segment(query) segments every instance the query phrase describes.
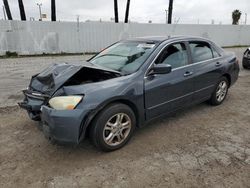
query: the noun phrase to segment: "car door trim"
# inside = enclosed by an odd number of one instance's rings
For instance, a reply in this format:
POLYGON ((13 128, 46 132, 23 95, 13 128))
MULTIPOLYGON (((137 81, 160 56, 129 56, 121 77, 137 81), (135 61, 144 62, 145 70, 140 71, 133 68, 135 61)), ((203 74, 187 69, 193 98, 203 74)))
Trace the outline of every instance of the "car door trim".
POLYGON ((214 85, 210 85, 206 87, 195 91, 193 92, 191 92, 187 94, 181 96, 170 100, 168 101, 166 101, 162 103, 149 107, 148 110, 151 110, 155 108, 159 107, 168 103, 173 102, 180 99, 191 95, 207 89, 214 87, 214 85))
POLYGON ((212 85, 210 85, 201 89, 195 91, 192 93, 197 93, 204 90, 211 88, 215 86, 213 83, 212 85))
POLYGON ((148 110, 151 110, 158 107, 166 104, 177 100, 191 95, 195 92, 191 92, 189 93, 176 98, 172 99, 168 101, 166 101, 162 103, 149 107, 148 110))

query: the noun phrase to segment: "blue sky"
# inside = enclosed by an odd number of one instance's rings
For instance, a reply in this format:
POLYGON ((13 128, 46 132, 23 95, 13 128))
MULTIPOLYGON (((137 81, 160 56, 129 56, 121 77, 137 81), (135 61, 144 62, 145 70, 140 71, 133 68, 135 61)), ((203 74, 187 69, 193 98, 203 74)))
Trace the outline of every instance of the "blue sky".
MULTIPOLYGON (((210 24, 213 19, 215 24, 231 24, 231 14, 234 9, 238 9, 242 11, 242 18, 240 22, 242 24, 245 20, 245 13, 249 14, 247 23, 250 24, 250 0, 184 0, 174 0, 174 4, 173 21, 180 23, 185 23, 189 24, 193 23, 210 24)), ((113 0, 57 0, 57 19, 63 21, 75 21, 78 14, 80 17, 80 21, 93 20, 98 20, 109 21, 113 17, 113 0)), ((130 20, 134 22, 146 23, 150 20, 154 23, 165 23, 166 18, 165 11, 168 7, 168 0, 131 0, 130 20)), ((36 3, 42 3, 42 12, 47 14, 50 18, 50 0, 23 0, 26 12, 27 18, 33 17, 37 20, 39 16, 38 8, 36 3)), ((17 0, 9 0, 10 6, 14 19, 20 19, 17 0)), ((126 5, 126 0, 118 0, 119 6, 119 15, 120 21, 124 20, 125 9, 126 5)), ((2 9, 0 12, 0 19, 4 18, 2 9)), ((1 0, 0 4, 1 8, 3 4, 1 0)))

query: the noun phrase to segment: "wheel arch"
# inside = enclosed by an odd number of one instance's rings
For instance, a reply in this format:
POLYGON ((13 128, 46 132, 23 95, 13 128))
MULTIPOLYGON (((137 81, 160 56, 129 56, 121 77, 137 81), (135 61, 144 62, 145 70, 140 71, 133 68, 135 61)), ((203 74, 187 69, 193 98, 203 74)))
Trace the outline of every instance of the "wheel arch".
POLYGON ((231 85, 231 78, 230 74, 226 73, 222 75, 222 77, 226 77, 229 83, 229 88, 231 85))
POLYGON ((131 109, 134 113, 136 118, 136 127, 139 127, 140 123, 140 115, 139 110, 136 105, 135 103, 130 100, 121 98, 114 98, 116 99, 109 100, 104 102, 95 109, 96 110, 91 111, 83 121, 82 124, 79 136, 79 142, 80 142, 85 138, 88 133, 89 128, 95 117, 104 109, 108 106, 114 104, 119 103, 124 104, 131 108, 131 109))

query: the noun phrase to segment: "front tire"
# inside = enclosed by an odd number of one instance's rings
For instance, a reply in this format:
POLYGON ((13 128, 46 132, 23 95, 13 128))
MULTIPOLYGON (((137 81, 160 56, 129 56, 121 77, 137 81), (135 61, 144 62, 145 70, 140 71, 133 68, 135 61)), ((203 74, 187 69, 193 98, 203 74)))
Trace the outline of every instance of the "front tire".
POLYGON ((130 139, 133 133, 136 126, 136 119, 134 113, 131 109, 131 108, 124 104, 118 103, 114 104, 112 104, 108 106, 99 113, 95 118, 91 124, 90 131, 90 137, 94 145, 98 148, 104 151, 111 151, 116 150, 124 146, 130 139))
POLYGON ((222 104, 223 102, 226 98, 228 92, 229 84, 228 79, 226 77, 222 77, 218 82, 214 91, 212 94, 212 95, 209 101, 211 105, 217 106, 218 105, 222 104))

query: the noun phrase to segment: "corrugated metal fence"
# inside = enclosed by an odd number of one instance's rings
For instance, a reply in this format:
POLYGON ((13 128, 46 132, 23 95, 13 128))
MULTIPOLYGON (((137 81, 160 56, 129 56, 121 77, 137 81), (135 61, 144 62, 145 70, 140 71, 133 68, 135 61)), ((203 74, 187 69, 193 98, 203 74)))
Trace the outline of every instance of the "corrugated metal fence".
POLYGON ((119 24, 104 22, 89 22, 85 23, 67 22, 43 22, 29 21, 25 22, 19 21, 8 21, 0 20, 0 55, 4 55, 6 51, 15 52, 21 55, 28 55, 48 53, 71 53, 96 52, 105 47, 118 40, 131 37, 146 36, 157 36, 180 35, 189 35, 200 36, 211 39, 220 45, 223 46, 250 45, 250 25, 245 25, 236 26, 230 25, 185 25, 179 24, 175 25, 159 24, 144 24, 132 23, 128 24, 120 23, 119 24))

